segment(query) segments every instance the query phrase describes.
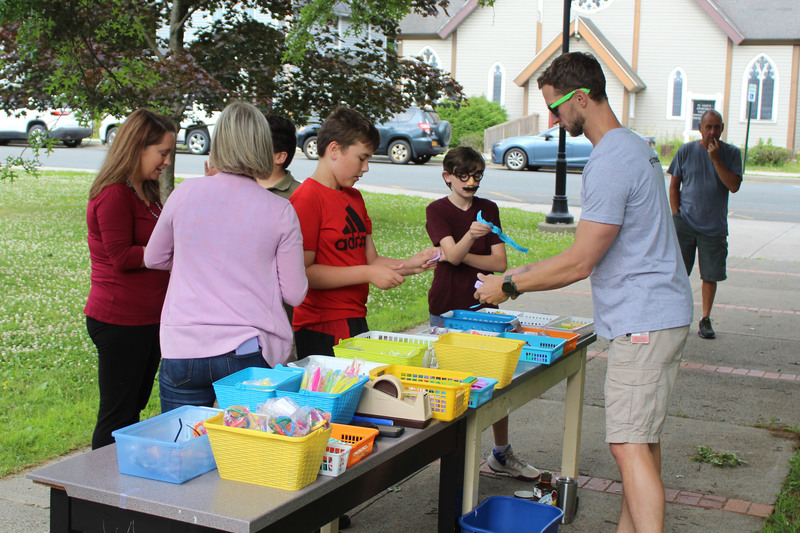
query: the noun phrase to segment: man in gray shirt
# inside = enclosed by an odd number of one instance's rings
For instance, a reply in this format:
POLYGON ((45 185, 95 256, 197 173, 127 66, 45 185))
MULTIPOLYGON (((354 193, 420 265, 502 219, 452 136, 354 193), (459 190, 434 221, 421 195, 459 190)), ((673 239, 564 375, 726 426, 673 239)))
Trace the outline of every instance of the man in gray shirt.
POLYGON ((539 262, 510 269, 503 276, 477 275, 483 283, 474 295, 479 301, 498 304, 523 292, 560 288, 587 277, 591 279, 596 333, 610 340, 605 388, 606 440, 618 465, 624 487, 618 531, 662 531, 664 527, 664 489, 661 477, 661 455, 660 438, 692 315, 691 289, 670 217, 663 172, 656 154, 638 135, 621 125, 609 105, 602 68, 593 56, 579 52, 560 55, 537 80, 554 120, 574 137, 583 133, 595 146, 584 172, 581 192, 583 208, 573 245, 562 253, 539 262))
POLYGON ((701 338, 712 339, 716 336, 711 323, 710 317, 718 282, 726 279, 727 238, 728 232, 727 220, 729 192, 735 193, 739 190, 742 180, 742 159, 738 147, 719 141, 724 127, 721 115, 715 110, 707 110, 701 117, 699 128, 701 139, 680 146, 667 172, 671 176, 669 199, 674 222, 687 272, 691 273, 697 253, 701 277, 702 313, 698 333, 701 338))

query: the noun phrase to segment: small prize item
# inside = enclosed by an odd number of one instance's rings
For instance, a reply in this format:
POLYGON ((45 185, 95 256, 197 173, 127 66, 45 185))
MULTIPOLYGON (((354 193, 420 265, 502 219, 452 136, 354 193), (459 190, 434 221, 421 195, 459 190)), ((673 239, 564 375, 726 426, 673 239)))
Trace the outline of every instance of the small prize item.
POLYGON ((251 422, 249 409, 245 406, 232 406, 223 410, 223 422, 225 426, 232 427, 243 428, 245 429, 250 428, 251 422))
POLYGON ((259 405, 254 417, 256 421, 257 429, 266 432, 285 436, 298 437, 303 437, 318 429, 330 427, 331 414, 315 407, 299 406, 293 399, 286 397, 272 398, 259 405))
POLYGON ((476 219, 479 222, 490 226, 493 233, 497 234, 502 241, 508 244, 513 248, 523 253, 527 253, 529 249, 519 245, 515 242, 509 237, 502 232, 502 230, 492 223, 487 221, 482 218, 482 211, 478 211, 476 219))
POLYGON ((300 388, 313 392, 321 392, 333 394, 339 394, 345 391, 358 382, 363 360, 354 358, 348 367, 344 370, 336 370, 332 371, 326 368, 322 365, 310 365, 306 367, 304 373, 300 388))
POLYGON ((428 263, 435 262, 439 260, 441 256, 441 251, 439 251, 436 256, 435 256, 427 261, 428 263))

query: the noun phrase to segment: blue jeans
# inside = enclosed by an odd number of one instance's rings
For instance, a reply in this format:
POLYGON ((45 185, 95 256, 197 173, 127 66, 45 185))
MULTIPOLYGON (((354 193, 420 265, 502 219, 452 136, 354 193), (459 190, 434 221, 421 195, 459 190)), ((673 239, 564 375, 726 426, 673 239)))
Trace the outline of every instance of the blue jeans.
POLYGON ((159 375, 161 409, 162 413, 187 405, 212 407, 216 398, 213 386, 214 382, 238 371, 252 367, 269 368, 260 351, 238 355, 234 352, 206 358, 182 359, 162 359, 159 375))

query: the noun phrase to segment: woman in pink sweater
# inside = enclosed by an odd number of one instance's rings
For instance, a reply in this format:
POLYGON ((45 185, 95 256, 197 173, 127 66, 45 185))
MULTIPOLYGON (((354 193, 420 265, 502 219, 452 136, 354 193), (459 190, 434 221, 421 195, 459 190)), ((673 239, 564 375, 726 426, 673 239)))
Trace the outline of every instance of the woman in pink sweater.
POLYGON ((145 261, 147 267, 172 271, 161 319, 162 362, 159 377, 162 413, 186 404, 211 406, 214 402, 213 382, 239 370, 253 366, 272 367, 287 361, 292 345, 292 330, 282 304, 300 305, 307 291, 300 227, 295 212, 288 201, 260 187, 255 179, 271 176, 273 153, 269 124, 263 114, 250 104, 235 101, 224 110, 216 125, 211 147, 210 162, 216 171, 214 175, 184 181, 172 192, 147 246, 145 261))

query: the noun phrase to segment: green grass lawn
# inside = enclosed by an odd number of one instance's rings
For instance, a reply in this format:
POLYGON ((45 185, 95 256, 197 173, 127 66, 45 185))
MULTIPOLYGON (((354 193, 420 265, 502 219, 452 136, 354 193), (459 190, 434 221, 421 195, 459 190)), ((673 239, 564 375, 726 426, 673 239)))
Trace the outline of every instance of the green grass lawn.
MULTIPOLYGON (((45 172, 37 179, 22 174, 15 182, 0 181, 0 314, 0 442, 0 477, 89 444, 98 402, 96 378, 96 351, 86 332, 83 309, 88 292, 90 266, 86 238, 85 210, 91 175, 81 173, 45 172)), ((424 227, 425 207, 430 200, 394 195, 364 194, 374 226, 376 246, 382 255, 407 257, 430 245, 424 227)), ((373 290, 370 295, 368 320, 373 330, 401 331, 427 321, 427 292, 433 276, 430 272, 409 278, 399 287, 390 291, 373 290)), ((520 244, 532 248, 528 255, 509 250, 509 267, 556 254, 572 243, 572 235, 541 233, 535 229, 544 216, 513 209, 501 209, 505 230, 520 244)), ((160 412, 156 389, 143 416, 151 416, 160 412)))

